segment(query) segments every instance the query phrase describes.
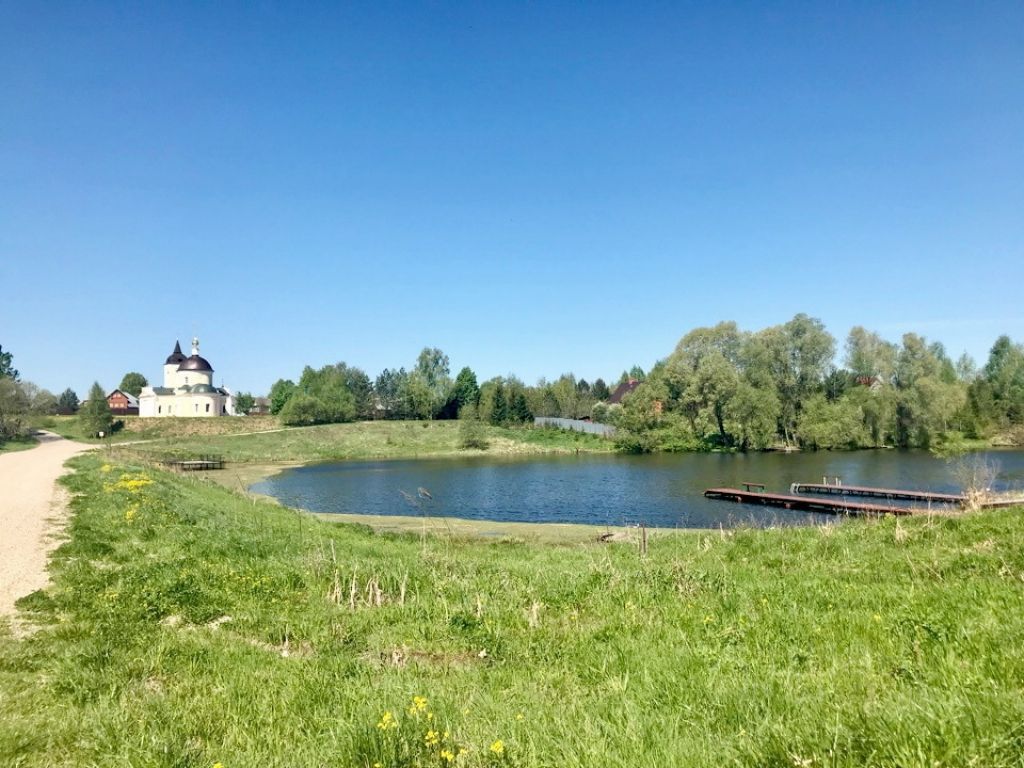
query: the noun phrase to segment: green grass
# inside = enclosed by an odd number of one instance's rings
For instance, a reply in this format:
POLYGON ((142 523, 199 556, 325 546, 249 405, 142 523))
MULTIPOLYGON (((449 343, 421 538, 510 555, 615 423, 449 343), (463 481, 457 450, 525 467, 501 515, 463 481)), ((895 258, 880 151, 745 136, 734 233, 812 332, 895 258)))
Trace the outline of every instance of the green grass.
POLYGON ((262 434, 236 435, 203 435, 168 438, 147 443, 134 449, 150 458, 161 458, 216 454, 231 462, 249 463, 300 462, 351 459, 385 459, 469 455, 498 455, 608 451, 614 451, 613 442, 593 436, 559 430, 526 428, 516 429, 484 427, 489 446, 485 451, 461 449, 459 423, 455 421, 378 421, 296 428, 262 434))
MULTIPOLYGON (((114 419, 123 425, 101 440, 105 444, 115 444, 145 440, 167 440, 185 437, 192 439, 210 439, 225 435, 280 429, 280 424, 276 417, 267 416, 228 418, 187 418, 183 417, 143 418, 136 416, 121 416, 114 419)), ((85 430, 78 416, 46 416, 37 420, 36 427, 52 431, 68 439, 99 444, 100 440, 85 430)))
POLYGON ((0 440, 0 453, 20 451, 30 449, 38 445, 38 440, 34 437, 28 436, 12 438, 7 440, 0 440))
POLYGON ((961 516, 845 523, 831 528, 672 534, 653 538, 645 559, 632 544, 555 546, 518 541, 375 534, 363 527, 331 524, 188 478, 135 467, 101 468, 100 457, 82 456, 66 481, 74 496, 70 538, 55 555, 54 586, 19 603, 40 629, 21 641, 0 629, 0 766, 298 766, 449 765, 440 749, 468 747, 455 766, 1021 766, 1024 762, 1024 526, 1020 509, 961 516), (406 711, 415 695, 427 696, 432 717, 406 711))

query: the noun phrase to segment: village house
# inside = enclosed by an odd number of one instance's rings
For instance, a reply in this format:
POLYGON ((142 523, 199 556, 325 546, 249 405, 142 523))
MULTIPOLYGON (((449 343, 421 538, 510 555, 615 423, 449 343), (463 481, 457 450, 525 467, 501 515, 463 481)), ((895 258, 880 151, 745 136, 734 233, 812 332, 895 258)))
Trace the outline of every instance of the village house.
POLYGON ((114 416, 131 415, 139 415, 139 400, 130 394, 126 393, 119 389, 115 389, 114 391, 107 395, 106 399, 111 412, 114 416))

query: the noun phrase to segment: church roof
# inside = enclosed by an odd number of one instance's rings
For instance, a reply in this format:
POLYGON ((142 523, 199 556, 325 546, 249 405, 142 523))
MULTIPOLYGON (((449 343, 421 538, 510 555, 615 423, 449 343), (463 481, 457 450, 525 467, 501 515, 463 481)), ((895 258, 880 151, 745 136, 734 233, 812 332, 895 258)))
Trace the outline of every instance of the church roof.
POLYGON ((180 364, 186 360, 186 358, 183 354, 180 346, 180 342, 176 341, 175 347, 173 352, 166 360, 165 364, 180 364))
POLYGON ((194 354, 181 362, 178 368, 179 371, 196 371, 213 372, 211 364, 204 358, 198 354, 194 354))

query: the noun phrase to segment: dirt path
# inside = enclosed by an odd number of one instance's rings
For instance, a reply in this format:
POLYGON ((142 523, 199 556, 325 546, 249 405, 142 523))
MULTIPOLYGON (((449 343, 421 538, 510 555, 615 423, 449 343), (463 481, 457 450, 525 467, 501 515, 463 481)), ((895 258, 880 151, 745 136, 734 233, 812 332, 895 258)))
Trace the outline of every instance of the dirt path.
POLYGON ((40 446, 29 450, 0 454, 0 616, 13 613, 16 600, 46 585, 48 579, 46 569, 48 554, 58 543, 53 535, 63 524, 67 512, 66 493, 55 481, 66 471, 63 465, 71 457, 93 447, 64 439, 51 433, 40 433, 40 446))

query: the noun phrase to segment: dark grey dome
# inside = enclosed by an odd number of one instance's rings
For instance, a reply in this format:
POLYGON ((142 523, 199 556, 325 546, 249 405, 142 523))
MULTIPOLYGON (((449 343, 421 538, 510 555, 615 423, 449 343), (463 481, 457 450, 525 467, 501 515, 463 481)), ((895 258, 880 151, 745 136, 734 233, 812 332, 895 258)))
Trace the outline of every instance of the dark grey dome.
POLYGON ((180 364, 186 360, 186 358, 183 354, 180 346, 180 342, 176 342, 175 348, 171 355, 167 358, 165 363, 166 365, 173 364, 180 364))
POLYGON ((196 371, 213 372, 212 366, 206 359, 199 355, 195 354, 182 361, 178 368, 179 371, 196 371))
POLYGON ((211 385, 205 384, 198 384, 193 386, 191 390, 192 394, 207 394, 214 393, 217 391, 211 385))

